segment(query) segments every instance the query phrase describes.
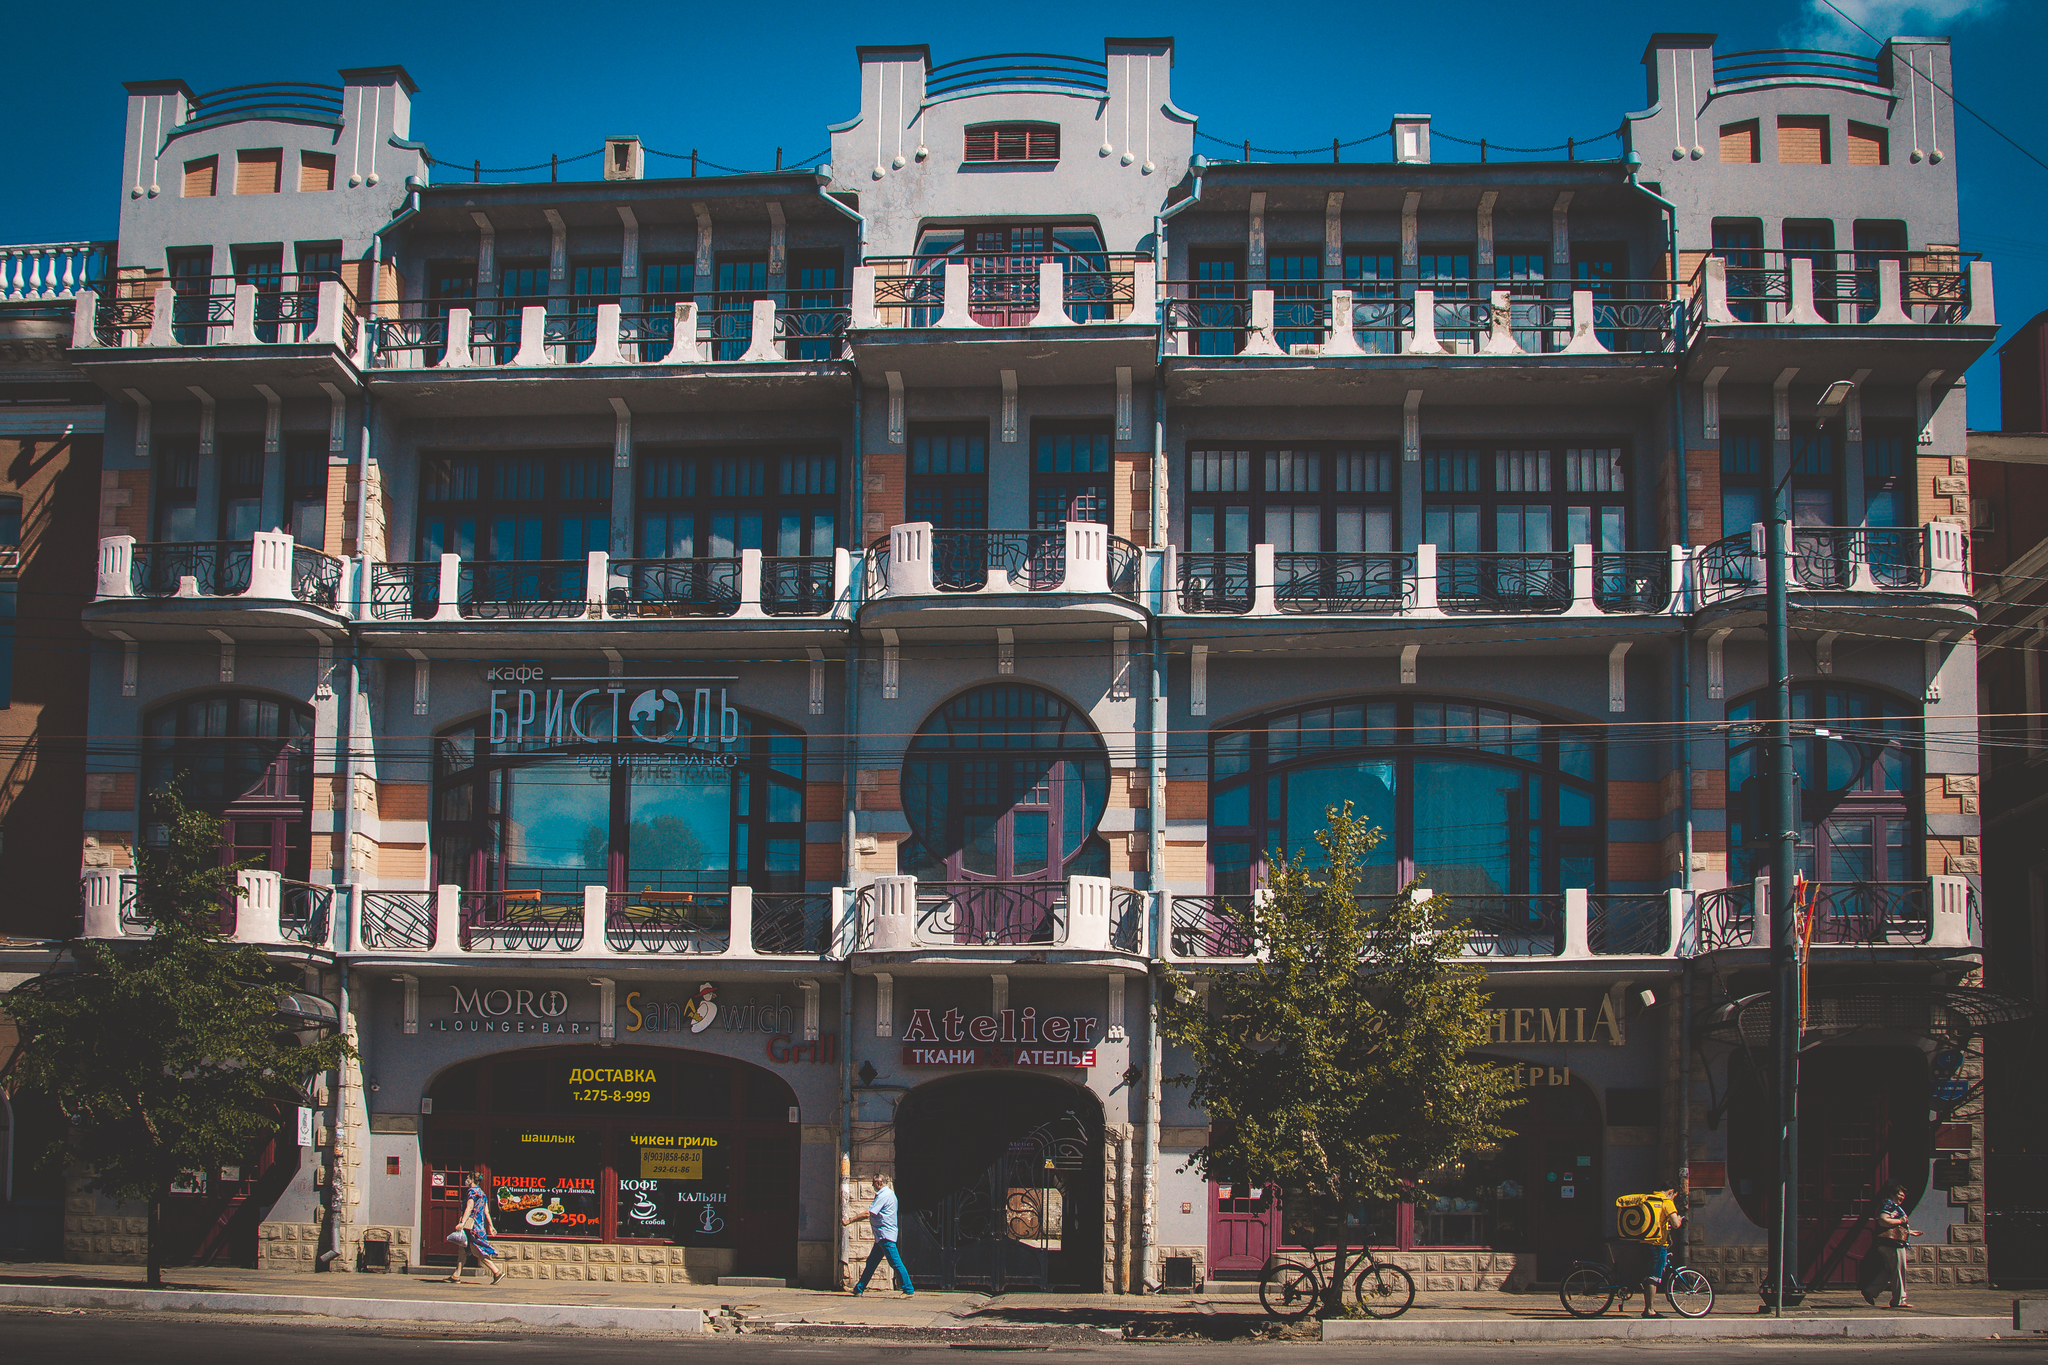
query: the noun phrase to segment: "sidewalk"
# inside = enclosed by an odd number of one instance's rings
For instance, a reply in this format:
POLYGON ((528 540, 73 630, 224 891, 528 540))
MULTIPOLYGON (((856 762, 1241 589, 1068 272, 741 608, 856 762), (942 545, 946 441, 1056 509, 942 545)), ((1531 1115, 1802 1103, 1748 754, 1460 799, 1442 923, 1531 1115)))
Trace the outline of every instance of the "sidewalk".
MULTIPOLYGON (((166 1270, 164 1292, 145 1292, 141 1267, 0 1262, 0 1305, 290 1314, 411 1321, 494 1322, 672 1332, 731 1331, 824 1335, 994 1334, 1072 1341, 1110 1336, 1158 1339, 1317 1338, 1314 1322, 1287 1330, 1264 1314, 1252 1285, 1211 1285, 1199 1296, 922 1291, 912 1298, 877 1289, 864 1296, 803 1289, 506 1279, 495 1287, 474 1273, 459 1286, 421 1275, 295 1272, 188 1266, 166 1270)), ((1572 1319, 1553 1293, 1419 1292, 1415 1306, 1397 1321, 1347 1320, 1329 1323, 1326 1338, 1407 1340, 1588 1339, 1597 1337, 1765 1335, 1858 1336, 2010 1334, 2014 1293, 1979 1289, 1919 1290, 1911 1310, 1871 1309, 1850 1289, 1816 1294, 1782 1320, 1758 1314, 1754 1293, 1730 1293, 1706 1319, 1646 1321, 1612 1312, 1597 1320, 1572 1319)))

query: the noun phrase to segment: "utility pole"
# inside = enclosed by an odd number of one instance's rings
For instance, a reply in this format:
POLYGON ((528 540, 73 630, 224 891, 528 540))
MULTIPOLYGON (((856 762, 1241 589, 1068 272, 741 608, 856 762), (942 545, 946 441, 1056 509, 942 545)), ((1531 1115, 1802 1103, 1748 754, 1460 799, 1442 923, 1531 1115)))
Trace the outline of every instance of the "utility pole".
POLYGON ((1776 1211, 1769 1232, 1770 1307, 1782 1317, 1787 1293, 1797 1274, 1798 1210, 1797 1072, 1800 1041, 1797 935, 1793 909, 1794 871, 1798 827, 1797 794, 1791 746, 1791 704, 1788 613, 1790 464, 1796 456, 1788 456, 1788 469, 1775 484, 1766 532, 1768 668, 1773 690, 1765 745, 1770 798, 1770 902, 1772 989, 1771 1033, 1776 1127, 1776 1211))

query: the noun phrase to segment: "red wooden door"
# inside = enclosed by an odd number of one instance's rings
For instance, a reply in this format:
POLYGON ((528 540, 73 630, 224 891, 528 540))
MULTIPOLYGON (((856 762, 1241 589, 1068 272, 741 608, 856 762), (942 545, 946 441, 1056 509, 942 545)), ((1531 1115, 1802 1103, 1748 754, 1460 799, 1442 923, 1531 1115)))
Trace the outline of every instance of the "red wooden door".
POLYGON ((446 1240, 459 1224, 467 1183, 476 1169, 476 1135, 468 1130, 428 1131, 422 1173, 421 1260, 448 1263, 454 1259, 457 1248, 446 1240))
POLYGON ((1799 1274, 1808 1286, 1856 1284, 1862 1259, 1869 1253, 1874 1218, 1881 1203, 1877 1194, 1889 1180, 1890 1077, 1870 1064, 1890 1059, 1843 1050, 1825 1056, 1825 1064, 1817 1064, 1812 1053, 1803 1064, 1800 1089, 1799 1274))
MULTIPOLYGON (((727 1216, 739 1217, 737 1233, 737 1270, 740 1275, 792 1278, 796 1275, 795 1255, 797 1236, 797 1127, 791 1124, 788 1130, 752 1135, 739 1145, 740 1170, 735 1174, 740 1196, 737 1207, 726 1211, 727 1216)), ((709 1204, 701 1206, 717 1215, 716 1207, 709 1204)))
POLYGON ((1209 1187, 1208 1233, 1208 1271, 1211 1276, 1255 1276, 1264 1268, 1275 1250, 1279 1218, 1278 1200, 1263 1198, 1263 1188, 1246 1183, 1211 1183, 1209 1187))
POLYGON ((1050 229, 1039 225, 969 229, 967 242, 970 292, 970 315, 983 326, 1010 327, 1029 325, 1039 313, 1038 268, 1050 250, 1050 229))

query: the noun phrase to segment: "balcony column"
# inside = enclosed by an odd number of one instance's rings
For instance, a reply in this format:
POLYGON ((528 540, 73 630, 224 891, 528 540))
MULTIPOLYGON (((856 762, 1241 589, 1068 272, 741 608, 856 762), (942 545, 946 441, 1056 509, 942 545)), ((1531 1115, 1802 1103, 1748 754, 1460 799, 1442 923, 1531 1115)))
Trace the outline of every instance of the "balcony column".
POLYGON ((593 365, 622 365, 627 363, 620 350, 620 322, 621 308, 618 303, 600 303, 597 308, 594 339, 591 353, 583 363, 593 365))
POLYGON ((1938 521, 1929 523, 1923 528, 1929 572, 1929 590, 1969 597, 1972 591, 1967 559, 1968 533, 1959 523, 1938 521))
POLYGON ((351 560, 346 600, 341 605, 350 618, 357 621, 370 619, 374 596, 374 561, 366 554, 360 554, 351 560))
MULTIPOLYGON (((256 289, 253 284, 236 284, 233 293, 233 310, 225 344, 234 345, 257 345, 255 314, 256 289)), ((211 335, 206 339, 211 343, 211 335)))
POLYGON ((253 535, 250 583, 242 596, 252 599, 287 601, 292 599, 292 561, 295 541, 292 536, 286 533, 258 531, 253 535))
POLYGON ((459 554, 445 553, 440 557, 438 609, 433 619, 437 621, 458 621, 462 619, 460 608, 461 562, 459 554))
POLYGON ((748 348, 739 359, 743 362, 765 362, 783 359, 776 333, 776 308, 773 299, 757 299, 752 302, 750 338, 748 348))
POLYGON ((928 596, 934 593, 932 553, 933 525, 927 521, 894 525, 889 530, 890 548, 886 574, 886 589, 889 596, 928 596))
POLYGON ((1277 575, 1275 547, 1270 544, 1255 544, 1252 549, 1252 601, 1250 616, 1274 616, 1278 614, 1277 601, 1277 575))
POLYGON ((1755 878, 1752 885, 1752 927, 1749 947, 1759 949, 1769 949, 1771 945, 1771 877, 1767 874, 1755 878))
POLYGON ((520 367, 544 367, 553 363, 547 352, 545 337, 547 309, 542 305, 532 305, 521 308, 519 345, 511 364, 520 367))
POLYGON ((762 605, 763 554, 759 549, 741 549, 739 556, 739 604, 733 619, 766 619, 766 614, 762 605))
POLYGON ((1278 345, 1274 335, 1275 294, 1271 289, 1252 290, 1250 297, 1250 320, 1241 354, 1275 356, 1285 354, 1278 345))
POLYGON ((1694 951, 1695 934, 1691 922, 1695 902, 1694 893, 1677 888, 1667 890, 1667 954, 1678 956, 1691 956, 1694 951))
POLYGON ((473 315, 470 309, 452 306, 445 318, 444 353, 438 368, 458 369, 472 367, 476 363, 472 351, 473 315))
POLYGON ((722 956, 754 956, 753 930, 754 888, 744 885, 735 885, 730 888, 729 933, 728 944, 722 956))
POLYGON ((96 290, 82 289, 77 293, 72 320, 71 348, 77 349, 98 347, 99 343, 96 328, 99 299, 96 290))
POLYGON ((241 893, 237 898, 235 930, 231 936, 235 942, 274 946, 282 941, 280 921, 281 897, 281 875, 275 872, 245 869, 236 872, 236 882, 241 893))
POLYGON ((1064 946, 1072 950, 1102 952, 1108 951, 1110 938, 1109 916, 1111 884, 1106 877, 1074 876, 1067 880, 1067 920, 1064 946))
POLYGON ((1355 327, 1354 293, 1348 290, 1335 290, 1330 297, 1330 324, 1326 332, 1323 350, 1324 356, 1355 356, 1363 353, 1356 340, 1355 327))
POLYGON ((877 268, 870 265, 858 265, 853 268, 851 276, 851 313, 849 326, 854 329, 875 328, 881 326, 876 297, 877 283, 877 268))
POLYGON ((171 284, 165 283, 158 286, 154 295, 150 325, 144 344, 151 347, 169 347, 177 344, 173 328, 173 321, 177 292, 171 284))
POLYGON ((917 879, 909 876, 886 876, 876 879, 876 919, 871 947, 874 951, 904 951, 915 947, 917 903, 917 879))
POLYGON ((853 581, 853 553, 844 546, 835 548, 833 556, 832 615, 835 619, 850 619, 853 605, 850 597, 853 581))
POLYGON ((1074 325, 1067 311, 1064 295, 1064 265, 1057 260, 1041 261, 1038 267, 1039 308, 1030 325, 1034 327, 1062 327, 1074 325))
POLYGON ((1705 295, 1705 322, 1712 324, 1730 324, 1737 322, 1729 306, 1725 257, 1710 256, 1702 263, 1701 278, 1705 295))
POLYGON ((672 330, 672 345, 665 362, 671 364, 701 364, 705 359, 698 337, 698 312, 696 302, 675 303, 672 330))
POLYGON ((1970 262, 1968 271, 1970 284, 1970 308, 1963 320, 1965 326, 1996 326, 1992 263, 1985 261, 1970 262))
POLYGON ((973 319, 969 310, 969 267, 964 263, 948 263, 943 268, 943 311, 936 325, 940 328, 976 328, 981 325, 973 319))
POLYGON ((1522 354, 1523 349, 1513 335, 1511 297, 1508 291, 1494 289, 1490 294, 1490 331, 1481 348, 1483 354, 1498 355, 1522 354))
POLYGON ((460 887, 450 884, 441 884, 434 887, 433 932, 433 952, 450 956, 463 950, 461 923, 460 887))
POLYGON ((1413 595, 1413 615, 1441 616, 1438 594, 1437 546, 1429 543, 1419 543, 1415 552, 1415 581, 1413 595))
MULTIPOLYGON (((609 944, 606 931, 609 917, 609 889, 602 885, 585 885, 582 889, 583 896, 581 910, 582 938, 580 956, 620 956, 609 944)), ((602 1024, 609 1019, 600 1019, 602 1024)))
POLYGON ((1570 338, 1561 354, 1605 354, 1608 350, 1600 341, 1596 333, 1593 294, 1586 290, 1574 290, 1571 295, 1571 315, 1570 338))
POLYGON ((1872 317, 1868 320, 1870 325, 1908 325, 1912 321, 1903 308, 1902 265, 1898 260, 1882 259, 1877 262, 1878 306, 1872 317))
POLYGON ((609 590, 609 551, 589 551, 587 555, 585 592, 586 614, 589 619, 603 619, 609 590))
POLYGON ((1566 960, 1584 960, 1592 956, 1589 944, 1588 893, 1586 888, 1567 888, 1564 892, 1563 923, 1563 946, 1559 957, 1566 960))
POLYGON ((337 280, 322 280, 317 285, 315 325, 308 339, 315 344, 324 344, 339 347, 343 345, 343 318, 346 311, 345 294, 342 284, 337 280))
POLYGON ((1572 546, 1572 603, 1565 614, 1569 616, 1588 616, 1600 614, 1595 598, 1595 575, 1593 546, 1583 543, 1572 546))
MULTIPOLYGON (((1845 528, 1850 532, 1849 554, 1849 591, 1867 593, 1880 591, 1872 566, 1872 543, 1868 528, 1845 528)), ((1860 450, 1853 446, 1859 463, 1861 458, 1860 450)))
POLYGON ((1148 259, 1140 259, 1133 263, 1133 300, 1131 310, 1123 321, 1127 325, 1156 326, 1158 321, 1157 296, 1157 280, 1158 262, 1148 259))
POLYGON ((134 537, 124 534, 100 539, 95 599, 128 598, 135 596, 132 581, 133 550, 136 542, 134 537))
POLYGON ((1824 320, 1817 311, 1814 295, 1813 262, 1808 258, 1796 257, 1788 261, 1789 301, 1783 323, 1799 325, 1821 325, 1824 320))
POLYGON ((82 917, 81 934, 86 939, 119 939, 122 935, 121 904, 124 887, 133 873, 117 868, 90 868, 85 871, 82 879, 81 902, 82 917))
POLYGON ((1434 290, 1416 288, 1412 297, 1413 315, 1411 331, 1407 339, 1406 353, 1425 355, 1444 355, 1448 353, 1437 338, 1436 330, 1434 290))
POLYGON ((1066 560, 1063 589, 1068 592, 1106 594, 1109 590, 1107 570, 1107 543, 1109 528, 1098 523, 1068 521, 1063 524, 1066 560))
POLYGON ((1968 911, 1971 888, 1967 878, 1960 876, 1938 875, 1929 879, 1930 935, 1927 945, 1932 948, 1973 949, 1981 947, 1981 943, 1973 941, 1968 911))
POLYGON ((1695 586, 1692 579, 1693 554, 1686 546, 1675 544, 1669 547, 1669 561, 1668 580, 1670 591, 1665 614, 1676 615, 1688 614, 1692 610, 1691 597, 1695 586))

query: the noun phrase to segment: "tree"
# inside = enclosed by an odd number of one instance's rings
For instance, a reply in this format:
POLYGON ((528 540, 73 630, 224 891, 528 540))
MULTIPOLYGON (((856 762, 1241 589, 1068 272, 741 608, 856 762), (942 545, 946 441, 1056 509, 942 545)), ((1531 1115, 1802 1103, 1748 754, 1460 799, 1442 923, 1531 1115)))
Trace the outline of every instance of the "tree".
MULTIPOLYGON (((1489 1037, 1482 971, 1458 960, 1469 936, 1440 898, 1359 896, 1363 858, 1381 839, 1346 803, 1316 837, 1324 857, 1273 855, 1267 887, 1234 915, 1256 958, 1247 967, 1216 972, 1200 994, 1185 975, 1169 969, 1164 1031, 1193 1054, 1192 1096, 1211 1119, 1211 1141, 1193 1157, 1207 1179, 1255 1177, 1336 1208, 1338 1264, 1347 1252, 1343 1213, 1362 1201, 1417 1197, 1433 1171, 1468 1150, 1512 1136, 1502 1121, 1518 1101, 1505 1071, 1468 1055, 1489 1037)), ((1343 1285, 1325 1295, 1324 1314, 1341 1313, 1343 1285)))
POLYGON ((147 1271, 149 1285, 161 1286, 163 1209, 172 1186, 183 1174, 243 1162, 251 1143, 277 1131, 285 1107, 309 1102, 307 1082, 354 1052, 344 1034, 304 1043, 279 1017, 279 993, 299 984, 290 970, 269 960, 259 947, 229 943, 219 930, 223 898, 237 895, 236 865, 221 864, 221 821, 186 805, 175 785, 154 802, 165 840, 138 847, 138 879, 143 909, 153 924, 152 937, 134 944, 76 940, 65 946, 71 963, 32 979, 9 996, 8 1007, 22 1034, 15 1075, 53 1101, 67 1122, 50 1155, 90 1171, 87 1188, 148 1206, 147 1271))

